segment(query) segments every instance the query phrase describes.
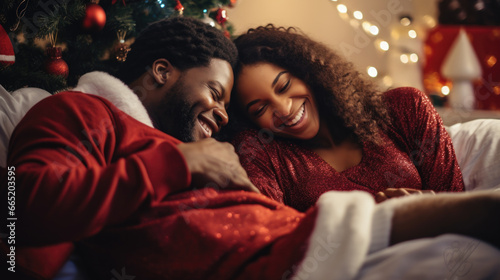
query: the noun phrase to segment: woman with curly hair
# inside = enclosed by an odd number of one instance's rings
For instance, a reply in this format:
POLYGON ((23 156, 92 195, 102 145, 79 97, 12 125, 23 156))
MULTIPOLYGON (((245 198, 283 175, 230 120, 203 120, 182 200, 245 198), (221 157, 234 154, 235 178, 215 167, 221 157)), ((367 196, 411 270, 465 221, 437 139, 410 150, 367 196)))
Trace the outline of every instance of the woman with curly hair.
POLYGON ((311 39, 292 28, 268 26, 252 29, 234 40, 239 52, 239 61, 235 69, 235 83, 230 111, 229 134, 242 163, 254 184, 266 195, 300 210, 308 209, 322 193, 331 190, 361 190, 369 192, 379 201, 392 197, 421 192, 464 191, 463 181, 450 138, 445 129, 440 118, 425 94, 413 88, 399 88, 381 92, 368 80, 355 70, 352 64, 324 45, 311 39))

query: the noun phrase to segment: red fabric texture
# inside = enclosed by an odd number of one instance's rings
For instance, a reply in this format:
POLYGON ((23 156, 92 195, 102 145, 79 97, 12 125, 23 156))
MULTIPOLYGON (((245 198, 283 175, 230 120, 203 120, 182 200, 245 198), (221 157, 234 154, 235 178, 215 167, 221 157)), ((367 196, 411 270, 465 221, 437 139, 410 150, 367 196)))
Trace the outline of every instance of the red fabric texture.
POLYGON ((128 275, 143 279, 279 279, 292 273, 295 265, 302 259, 316 218, 316 208, 305 215, 259 194, 237 191, 218 192, 212 189, 205 189, 174 195, 155 207, 138 215, 137 220, 129 219, 130 223, 106 229, 94 237, 82 241, 79 248, 93 273, 107 279, 115 273, 128 275))
POLYGON ((238 191, 216 191, 212 189, 184 191, 190 186, 190 177, 184 159, 176 147, 179 141, 139 122, 120 111, 109 102, 99 97, 73 92, 65 92, 46 98, 31 109, 17 127, 12 137, 8 165, 16 167, 16 216, 19 222, 16 229, 17 257, 27 259, 26 268, 35 268, 34 275, 40 278, 55 274, 65 262, 63 245, 57 245, 40 254, 35 245, 44 246, 74 241, 93 279, 128 279, 132 276, 143 279, 280 279, 293 273, 295 266, 303 257, 317 214, 315 207, 305 214, 276 202, 260 194, 238 191), (52 254, 61 256, 48 261, 46 256, 52 254))
POLYGON ((463 28, 467 34, 473 48, 480 63, 482 72, 482 77, 474 82, 475 109, 484 110, 500 110, 500 27, 496 26, 463 26, 442 25, 430 30, 425 41, 425 62, 423 66, 424 86, 427 92, 441 92, 441 87, 445 85, 452 85, 449 81, 441 75, 441 67, 453 43, 457 37, 461 28, 463 28))
POLYGON ((380 147, 366 142, 363 148, 363 158, 357 166, 338 172, 315 153, 288 140, 275 137, 267 132, 252 130, 242 132, 235 139, 233 143, 243 165, 253 183, 266 195, 301 211, 305 211, 315 203, 320 195, 331 190, 347 191, 360 190, 375 194, 389 187, 396 188, 402 187, 426 190, 458 192, 464 190, 463 179, 450 138, 433 106, 425 94, 413 88, 400 88, 389 91, 385 95, 392 122, 386 134, 381 132, 384 142, 380 147))

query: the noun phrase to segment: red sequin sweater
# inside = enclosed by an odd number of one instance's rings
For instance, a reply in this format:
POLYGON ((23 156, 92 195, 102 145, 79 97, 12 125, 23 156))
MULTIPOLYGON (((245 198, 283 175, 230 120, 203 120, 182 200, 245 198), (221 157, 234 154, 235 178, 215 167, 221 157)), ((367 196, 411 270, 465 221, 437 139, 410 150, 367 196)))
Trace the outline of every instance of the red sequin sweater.
POLYGON ((314 152, 285 139, 276 138, 267 131, 248 130, 241 133, 234 139, 233 143, 243 165, 253 183, 267 196, 303 211, 314 205, 320 195, 331 190, 347 191, 360 190, 374 194, 387 188, 410 188, 426 190, 459 192, 464 190, 463 179, 450 138, 438 114, 425 94, 414 88, 398 88, 385 93, 385 100, 388 105, 391 124, 385 133, 380 133, 384 143, 378 146, 370 143, 364 143, 362 160, 357 166, 338 172, 314 152))

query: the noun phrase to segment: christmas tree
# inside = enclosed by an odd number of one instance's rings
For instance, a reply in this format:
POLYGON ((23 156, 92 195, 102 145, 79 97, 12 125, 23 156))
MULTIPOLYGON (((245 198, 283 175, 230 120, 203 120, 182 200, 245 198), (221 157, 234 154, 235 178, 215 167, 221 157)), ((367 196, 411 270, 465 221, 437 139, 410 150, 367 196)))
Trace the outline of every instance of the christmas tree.
POLYGON ((477 25, 496 26, 500 25, 500 1, 496 0, 443 0, 438 2, 439 14, 439 24, 458 25, 477 25))
POLYGON ((24 87, 38 87, 53 93, 75 86, 80 76, 91 71, 104 71, 112 74, 116 72, 126 58, 129 47, 137 34, 150 23, 167 17, 178 16, 194 17, 223 30, 228 37, 232 32, 232 25, 226 21, 225 7, 234 4, 236 0, 200 0, 196 1, 150 0, 103 0, 99 1, 81 0, 53 0, 27 1, 7 0, 0 3, 0 24, 8 34, 15 53, 15 62, 7 63, 0 61, 0 84, 9 91, 24 87))

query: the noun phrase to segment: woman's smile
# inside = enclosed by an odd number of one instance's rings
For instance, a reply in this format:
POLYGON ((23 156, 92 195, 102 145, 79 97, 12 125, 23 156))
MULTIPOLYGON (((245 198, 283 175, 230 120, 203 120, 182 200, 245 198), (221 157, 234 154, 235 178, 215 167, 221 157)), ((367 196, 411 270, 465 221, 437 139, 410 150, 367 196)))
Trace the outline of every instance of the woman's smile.
POLYGON ((305 111, 305 103, 303 103, 298 112, 294 115, 292 120, 287 121, 283 124, 287 127, 292 127, 298 125, 303 119, 305 111))

